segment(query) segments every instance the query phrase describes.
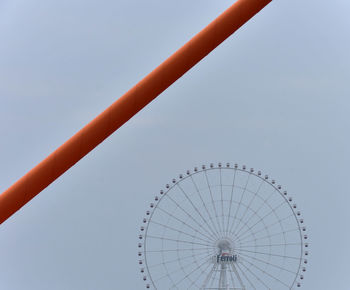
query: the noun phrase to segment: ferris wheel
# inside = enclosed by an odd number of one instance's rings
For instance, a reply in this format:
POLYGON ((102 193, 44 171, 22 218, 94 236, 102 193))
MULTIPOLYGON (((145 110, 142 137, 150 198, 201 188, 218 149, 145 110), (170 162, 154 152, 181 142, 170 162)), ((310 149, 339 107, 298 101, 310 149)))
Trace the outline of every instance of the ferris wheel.
POLYGON ((308 251, 306 228, 300 212, 290 195, 266 175, 242 165, 219 164, 215 165, 203 166, 179 175, 179 179, 174 179, 154 199, 144 217, 139 236, 138 253, 142 276, 147 288, 158 289, 220 289, 224 290, 241 289, 293 289, 300 286, 306 270, 308 251))

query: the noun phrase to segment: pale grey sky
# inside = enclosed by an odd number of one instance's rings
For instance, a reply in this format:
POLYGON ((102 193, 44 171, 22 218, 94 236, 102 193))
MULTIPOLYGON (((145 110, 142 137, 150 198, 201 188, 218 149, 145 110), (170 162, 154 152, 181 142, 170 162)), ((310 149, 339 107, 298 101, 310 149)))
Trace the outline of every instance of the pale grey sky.
MULTIPOLYGON (((349 158, 350 67, 349 0, 319 1, 275 0, 257 16, 101 145, 0 227, 0 290, 77 290, 144 289, 137 262, 137 235, 147 205, 163 185, 188 168, 210 162, 235 162, 259 169, 272 176, 292 193, 304 215, 311 237, 310 262, 303 289, 349 289, 350 279, 348 272, 350 233, 348 228, 350 195, 347 183, 349 158)), ((0 191, 4 190, 98 114, 229 6, 233 1, 182 0, 172 1, 106 1, 0 0, 0 191)))

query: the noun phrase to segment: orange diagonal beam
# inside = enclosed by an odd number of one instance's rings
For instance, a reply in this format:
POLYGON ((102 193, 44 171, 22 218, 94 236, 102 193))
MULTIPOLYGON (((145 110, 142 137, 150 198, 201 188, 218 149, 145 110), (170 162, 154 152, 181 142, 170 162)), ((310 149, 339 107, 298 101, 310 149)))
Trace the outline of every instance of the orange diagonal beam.
POLYGON ((238 0, 229 8, 153 71, 121 97, 103 112, 36 166, 0 195, 0 224, 8 218, 44 189, 57 178, 71 167, 103 141, 139 111, 154 99, 201 60, 270 2, 272 0, 238 0))

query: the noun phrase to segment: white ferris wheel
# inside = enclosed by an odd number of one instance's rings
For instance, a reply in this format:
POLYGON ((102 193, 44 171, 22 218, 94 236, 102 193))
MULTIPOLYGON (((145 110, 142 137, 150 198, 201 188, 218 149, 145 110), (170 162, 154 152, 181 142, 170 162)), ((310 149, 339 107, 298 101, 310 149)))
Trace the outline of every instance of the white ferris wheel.
POLYGON ((300 286, 306 270, 308 251, 306 228, 300 212, 290 195, 266 175, 243 166, 217 163, 217 165, 203 166, 179 175, 179 179, 174 179, 154 199, 144 217, 139 238, 138 253, 142 276, 147 288, 158 289, 220 289, 224 290, 241 289, 293 289, 300 286))

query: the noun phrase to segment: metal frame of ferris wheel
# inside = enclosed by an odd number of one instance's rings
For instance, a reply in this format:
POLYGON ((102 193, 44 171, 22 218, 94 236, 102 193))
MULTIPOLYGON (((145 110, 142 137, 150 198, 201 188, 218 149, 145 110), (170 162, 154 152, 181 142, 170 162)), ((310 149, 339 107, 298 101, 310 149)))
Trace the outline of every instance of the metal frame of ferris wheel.
MULTIPOLYGON (((260 273, 265 273, 266 277, 273 279, 282 286, 288 288, 293 286, 300 287, 306 270, 309 243, 305 242, 308 238, 304 221, 301 217, 301 214, 292 198, 285 190, 283 192, 281 186, 276 184, 275 180, 270 180, 268 175, 264 175, 259 171, 255 172, 252 168, 249 171, 244 165, 240 169, 236 163, 232 168, 229 162, 224 166, 220 163, 216 166, 212 164, 207 168, 203 165, 201 169, 195 167, 193 172, 187 171, 186 174, 180 174, 178 180, 173 179, 171 184, 166 184, 166 190, 160 190, 160 196, 156 196, 154 200, 150 205, 150 210, 146 211, 146 216, 143 220, 144 226, 141 227, 141 233, 139 238, 144 241, 139 243, 139 250, 143 248, 143 252, 139 252, 139 257, 142 258, 139 262, 141 266, 145 264, 148 276, 143 276, 144 281, 150 280, 151 284, 146 284, 147 289, 152 285, 157 289, 156 284, 149 269, 155 265, 149 265, 147 258, 148 252, 169 252, 164 248, 152 251, 148 251, 148 244, 147 239, 150 224, 157 224, 172 231, 176 231, 189 237, 195 237, 182 229, 167 225, 165 222, 154 221, 153 215, 158 209, 162 211, 167 215, 181 223, 188 229, 199 232, 202 231, 199 243, 171 237, 157 236, 151 236, 151 239, 158 239, 164 241, 176 241, 181 243, 192 244, 192 249, 188 248, 178 247, 170 250, 173 251, 194 251, 193 246, 197 244, 205 246, 204 239, 212 239, 211 234, 215 235, 218 234, 220 241, 226 241, 230 239, 229 234, 220 235, 220 221, 216 225, 211 217, 207 223, 202 215, 201 217, 204 222, 202 226, 192 217, 192 213, 186 213, 189 219, 193 221, 193 225, 188 224, 174 214, 165 209, 164 205, 160 206, 162 200, 167 197, 170 191, 177 187, 180 189, 178 195, 181 191, 185 196, 187 194, 180 184, 187 179, 192 181, 195 187, 197 187, 193 179, 195 175, 204 172, 205 176, 212 170, 220 169, 220 186, 222 186, 221 179, 221 170, 230 169, 235 171, 234 176, 236 176, 236 172, 241 172, 247 174, 248 178, 244 190, 240 199, 239 205, 243 205, 242 201, 244 193, 247 189, 247 185, 251 175, 261 181, 259 188, 254 194, 254 198, 250 199, 249 205, 239 219, 237 215, 237 207, 234 215, 229 213, 227 217, 227 225, 225 226, 224 215, 218 215, 223 217, 222 224, 222 229, 227 227, 226 234, 229 228, 229 232, 233 234, 235 232, 243 237, 243 241, 247 242, 247 234, 249 230, 261 222, 264 223, 264 227, 267 228, 279 223, 281 226, 281 232, 271 234, 268 230, 267 235, 275 236, 281 234, 284 236, 284 244, 271 244, 270 237, 270 245, 256 245, 256 241, 254 242, 257 247, 270 246, 270 255, 274 256, 278 256, 284 259, 297 259, 299 262, 295 265, 296 269, 292 271, 284 267, 280 265, 269 262, 265 262, 260 258, 252 258, 255 260, 248 261, 251 257, 247 254, 252 251, 241 253, 237 253, 248 265, 242 264, 244 270, 237 264, 238 270, 234 263, 228 264, 212 264, 211 268, 199 289, 220 289, 224 290, 233 289, 246 289, 246 284, 241 280, 249 281, 248 275, 260 279, 248 268, 253 267, 260 273), (261 219, 258 215, 258 220, 253 226, 249 227, 249 222, 256 212, 252 210, 253 215, 246 215, 248 209, 259 192, 261 188, 261 186, 266 183, 274 190, 264 201, 265 202, 272 198, 275 191, 283 202, 276 207, 266 204, 271 211, 261 219), (271 267, 290 272, 294 275, 294 280, 290 282, 292 286, 289 286, 278 277, 273 276, 270 272, 266 272, 258 266, 254 265, 254 261, 259 263, 263 263, 271 267), (286 246, 300 245, 300 249, 299 254, 295 253, 298 257, 294 256, 290 257, 286 254, 286 246), (281 219, 275 212, 282 204, 290 213, 281 219), (282 224, 288 218, 292 218, 297 228, 292 227, 292 229, 286 230, 282 224), (296 241, 292 243, 285 238, 285 234, 298 230, 299 235, 295 236, 296 241), (272 214, 276 217, 277 222, 271 223, 266 225, 262 219, 266 217, 272 214), (271 253, 271 247, 284 246, 284 254, 280 255, 277 253, 271 253), (216 285, 212 284, 208 285, 210 281, 215 281, 213 277, 217 272, 219 277, 216 285), (249 217, 248 221, 241 221, 245 216, 249 217), (245 229, 242 233, 243 228, 248 226, 249 229, 245 229), (230 220, 233 223, 229 226, 230 220), (227 279, 231 279, 229 284, 227 279), (235 222, 237 217, 238 223, 235 222), (197 231, 194 226, 198 227, 197 231), (206 230, 203 226, 206 226, 206 230)), ((222 245, 218 247, 221 252, 225 251, 225 255, 229 253, 228 247, 222 245)), ((174 204, 184 212, 183 206, 169 197, 174 204)), ((209 207, 211 202, 214 209, 215 207, 215 201, 208 198, 209 203, 209 207)), ((198 207, 192 204, 193 212, 198 211, 198 207)), ((217 199, 218 204, 222 203, 223 197, 217 199)), ((233 185, 232 186, 230 209, 231 212, 233 185)), ((200 269, 205 263, 200 264, 195 262, 200 269)), ((145 269, 141 267, 141 273, 146 274, 145 269)), ((254 288, 253 283, 249 282, 248 286, 254 288)), ((207 259, 211 259, 212 254, 208 254, 207 259)), ((263 204, 255 211, 259 211, 264 204, 263 204)), ((254 233, 263 232, 264 228, 254 233)), ((186 200, 192 203, 187 195, 186 200)), ((192 258, 189 254, 185 259, 192 258)), ((166 263, 162 257, 163 261, 159 265, 166 263)), ((259 250, 255 253, 262 254, 259 250)), ((268 287, 262 282, 262 286, 268 287)), ((177 284, 173 284, 175 290, 177 284)), ((175 261, 168 261, 167 263, 171 263, 175 261)), ((168 273, 161 278, 171 274, 168 273)), ((253 232, 254 239, 257 240, 255 236, 253 232)), ((207 216, 210 217, 209 211, 207 216)), ((209 188, 209 183, 207 179, 209 188)))

